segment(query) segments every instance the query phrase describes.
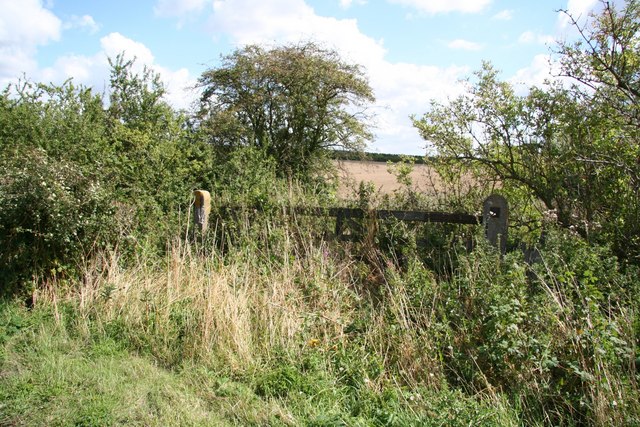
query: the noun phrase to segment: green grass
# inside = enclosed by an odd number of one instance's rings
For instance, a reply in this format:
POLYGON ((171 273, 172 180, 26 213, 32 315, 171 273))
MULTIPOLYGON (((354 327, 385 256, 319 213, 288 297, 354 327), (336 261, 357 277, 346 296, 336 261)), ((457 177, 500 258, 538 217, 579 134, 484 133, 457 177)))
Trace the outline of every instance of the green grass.
POLYGON ((435 273, 409 253, 402 268, 366 244, 342 247, 309 240, 296 241, 292 235, 272 227, 269 233, 238 237, 239 246, 229 248, 224 256, 215 251, 205 254, 178 242, 170 248, 165 258, 123 265, 115 254, 88 263, 83 281, 45 282, 35 292, 35 306, 30 310, 17 301, 0 303, 0 425, 238 425, 381 426, 636 425, 640 424, 638 374, 633 363, 637 357, 637 273, 620 269, 605 248, 590 247, 568 236, 550 236, 541 263, 529 268, 517 252, 502 256, 481 244, 471 253, 455 253, 448 274, 435 273))
POLYGON ((115 425, 226 425, 225 418, 199 396, 195 388, 174 373, 160 368, 151 360, 126 352, 119 343, 107 338, 90 343, 71 335, 63 328, 56 325, 50 313, 46 314, 21 312, 14 307, 4 307, 11 312, 13 321, 20 319, 31 324, 6 338, 3 357, 0 393, 0 425, 61 425, 92 426, 115 425), (32 316, 40 317, 40 321, 30 322, 32 316))
POLYGON ((316 347, 308 348, 299 361, 283 356, 265 365, 244 370, 212 370, 213 363, 185 361, 169 369, 161 367, 153 357, 134 351, 125 343, 104 334, 85 333, 77 329, 77 322, 64 317, 74 315, 68 307, 57 312, 51 307, 43 307, 30 311, 15 303, 4 303, 1 309, 2 358, 0 368, 0 425, 58 425, 62 426, 149 425, 167 426, 282 425, 336 426, 345 425, 468 425, 509 425, 508 412, 448 390, 409 389, 383 381, 369 381, 343 352, 330 353, 316 347))

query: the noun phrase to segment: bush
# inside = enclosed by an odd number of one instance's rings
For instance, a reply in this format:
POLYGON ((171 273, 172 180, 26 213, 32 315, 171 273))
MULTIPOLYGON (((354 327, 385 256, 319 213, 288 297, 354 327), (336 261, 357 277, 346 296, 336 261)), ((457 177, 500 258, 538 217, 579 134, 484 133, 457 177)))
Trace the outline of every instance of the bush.
POLYGON ((72 162, 51 159, 43 149, 33 148, 18 154, 9 152, 0 154, 0 239, 3 243, 3 249, 0 255, 0 283, 5 291, 11 291, 17 284, 34 279, 44 279, 55 276, 63 276, 70 272, 81 258, 90 257, 96 247, 101 247, 114 236, 114 210, 109 190, 97 180, 83 174, 72 162))
POLYGON ((442 353, 450 382, 473 393, 489 388, 502 391, 523 409, 524 416, 530 420, 550 419, 555 424, 582 422, 599 424, 608 419, 627 425, 629 414, 616 403, 621 398, 632 408, 636 406, 633 365, 633 312, 637 310, 635 272, 624 272, 609 249, 591 246, 567 232, 551 231, 541 252, 541 263, 528 267, 520 253, 509 253, 503 260, 490 248, 477 248, 473 253, 459 258, 460 265, 450 280, 442 282, 443 303, 440 309, 440 321, 449 331, 442 343, 442 353))

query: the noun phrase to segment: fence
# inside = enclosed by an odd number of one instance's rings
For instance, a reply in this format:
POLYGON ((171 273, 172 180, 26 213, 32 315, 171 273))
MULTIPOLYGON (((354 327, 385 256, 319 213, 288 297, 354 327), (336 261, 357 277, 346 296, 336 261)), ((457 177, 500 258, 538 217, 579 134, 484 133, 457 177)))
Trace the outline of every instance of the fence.
MULTIPOLYGON (((389 210, 366 210, 358 208, 349 208, 339 207, 329 208, 307 207, 292 207, 290 212, 301 215, 336 217, 335 234, 338 238, 343 238, 346 226, 357 227, 357 221, 367 218, 378 219, 394 218, 400 221, 463 224, 483 224, 485 228, 485 236, 490 243, 499 249, 501 253, 505 253, 508 234, 508 217, 509 213, 508 204, 504 197, 494 194, 486 198, 483 203, 481 215, 458 213, 419 211, 389 210)), ((195 226, 202 232, 206 232, 210 210, 211 197, 208 191, 197 189, 194 193, 195 198, 194 207, 194 218, 195 226)))

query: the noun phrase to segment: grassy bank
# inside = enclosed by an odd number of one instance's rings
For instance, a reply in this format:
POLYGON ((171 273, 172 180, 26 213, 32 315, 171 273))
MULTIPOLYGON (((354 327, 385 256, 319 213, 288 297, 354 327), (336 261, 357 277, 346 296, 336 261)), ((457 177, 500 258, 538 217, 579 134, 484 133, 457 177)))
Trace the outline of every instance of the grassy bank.
POLYGON ((81 281, 44 282, 36 291, 32 310, 17 302, 4 302, 1 310, 0 423, 10 425, 520 425, 637 424, 639 420, 636 358, 637 305, 633 273, 621 271, 614 259, 561 233, 550 241, 541 263, 529 268, 517 252, 503 258, 481 244, 472 254, 452 247, 448 271, 431 270, 413 253, 405 253, 402 262, 367 244, 340 245, 323 239, 301 238, 309 230, 287 228, 267 221, 257 234, 241 236, 223 252, 194 246, 178 240, 171 244, 165 258, 124 264, 115 253, 104 254, 87 265, 81 281))

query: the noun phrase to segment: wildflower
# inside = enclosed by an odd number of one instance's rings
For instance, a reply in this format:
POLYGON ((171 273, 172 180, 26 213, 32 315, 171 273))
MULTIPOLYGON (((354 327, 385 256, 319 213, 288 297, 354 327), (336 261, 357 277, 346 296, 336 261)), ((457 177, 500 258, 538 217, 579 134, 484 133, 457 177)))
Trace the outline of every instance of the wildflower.
POLYGON ((315 338, 311 338, 307 343, 307 344, 309 347, 314 348, 318 346, 320 342, 319 339, 315 338))

